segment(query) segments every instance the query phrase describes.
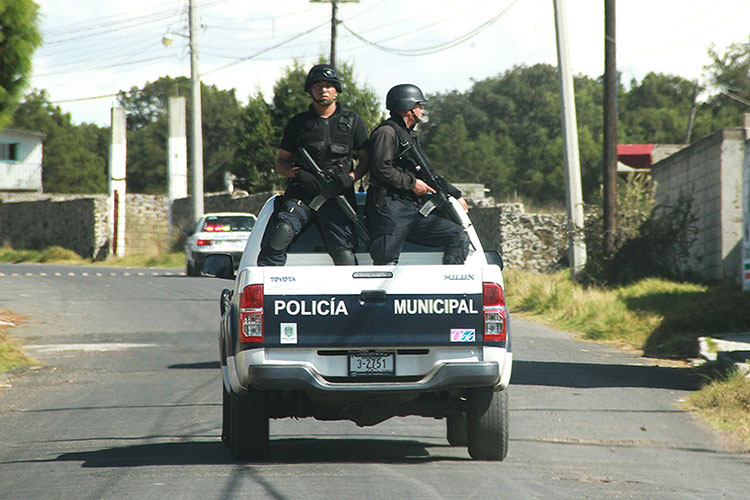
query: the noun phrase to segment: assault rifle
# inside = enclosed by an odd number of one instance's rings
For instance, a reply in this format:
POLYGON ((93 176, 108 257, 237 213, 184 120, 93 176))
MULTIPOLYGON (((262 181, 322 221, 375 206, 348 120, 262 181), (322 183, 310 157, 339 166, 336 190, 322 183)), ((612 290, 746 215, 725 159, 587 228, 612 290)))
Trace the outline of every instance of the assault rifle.
POLYGON ((340 193, 340 189, 337 185, 331 173, 324 172, 317 164, 304 147, 300 147, 299 150, 304 169, 314 175, 318 181, 321 187, 321 192, 310 201, 309 207, 317 212, 324 203, 330 199, 334 199, 341 210, 354 224, 357 229, 362 240, 368 245, 370 244, 369 234, 359 218, 355 210, 348 201, 344 195, 340 193))
POLYGON ((429 195, 429 199, 422 206, 419 211, 422 216, 426 217, 436 208, 452 221, 463 227, 463 222, 460 216, 448 198, 448 184, 444 177, 435 171, 427 160, 412 141, 405 140, 400 142, 401 152, 398 159, 409 159, 415 163, 417 171, 422 173, 425 181, 429 186, 435 189, 436 193, 429 195))

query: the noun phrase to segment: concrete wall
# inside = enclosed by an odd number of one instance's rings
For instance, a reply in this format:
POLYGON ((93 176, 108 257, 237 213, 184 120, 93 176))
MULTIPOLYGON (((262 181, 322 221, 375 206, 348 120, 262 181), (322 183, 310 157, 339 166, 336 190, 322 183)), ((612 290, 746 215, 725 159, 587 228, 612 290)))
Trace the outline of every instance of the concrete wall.
POLYGON ((750 141, 746 140, 745 145, 745 154, 743 164, 743 240, 742 253, 743 255, 741 272, 743 288, 744 291, 750 291, 750 141))
POLYGON ((656 185, 656 203, 661 206, 674 205, 681 195, 690 196, 693 201, 693 209, 697 219, 697 240, 691 249, 689 258, 683 268, 707 280, 737 279, 740 266, 740 249, 742 234, 742 168, 744 157, 744 129, 726 129, 707 137, 652 166, 652 175, 656 185))

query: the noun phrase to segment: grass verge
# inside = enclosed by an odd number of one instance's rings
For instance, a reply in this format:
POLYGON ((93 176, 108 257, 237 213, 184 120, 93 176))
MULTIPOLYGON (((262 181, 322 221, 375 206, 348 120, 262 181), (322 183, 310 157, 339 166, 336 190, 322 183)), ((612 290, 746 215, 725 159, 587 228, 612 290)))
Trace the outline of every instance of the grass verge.
MULTIPOLYGON (((706 285, 649 278, 628 285, 615 288, 584 286, 570 281, 568 270, 552 274, 542 274, 509 269, 505 271, 506 297, 511 313, 541 323, 580 334, 582 338, 642 351, 646 357, 684 359, 698 356, 698 337, 729 333, 750 331, 750 294, 742 293, 737 285, 727 284, 706 285)), ((750 449, 750 380, 737 374, 709 373, 703 387, 686 401, 686 407, 699 415, 712 427, 721 431, 729 431, 736 445, 745 450, 750 449)))
POLYGON ((16 368, 31 364, 34 361, 24 353, 17 342, 8 336, 7 330, 14 325, 22 323, 25 318, 14 314, 7 310, 5 311, 0 311, 0 373, 16 368))
POLYGON ((185 265, 185 256, 184 252, 142 254, 120 257, 111 257, 101 261, 95 261, 89 258, 83 258, 71 250, 57 246, 53 246, 42 250, 16 250, 8 247, 0 248, 0 262, 7 263, 36 263, 82 265, 93 265, 127 267, 155 267, 180 268, 185 265))
POLYGON ((743 450, 750 448, 750 383, 746 377, 736 371, 723 374, 715 374, 709 382, 699 391, 690 395, 687 400, 688 407, 696 413, 711 427, 725 433, 731 447, 743 450))

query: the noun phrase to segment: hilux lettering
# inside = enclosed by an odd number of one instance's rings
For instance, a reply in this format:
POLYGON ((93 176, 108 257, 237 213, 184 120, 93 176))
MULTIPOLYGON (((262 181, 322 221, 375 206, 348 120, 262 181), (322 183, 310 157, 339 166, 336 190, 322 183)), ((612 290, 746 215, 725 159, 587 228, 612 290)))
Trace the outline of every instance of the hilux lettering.
POLYGON ((308 301, 306 300, 274 300, 274 314, 278 315, 283 312, 291 316, 301 315, 304 316, 326 316, 349 315, 345 302, 332 298, 331 299, 315 300, 308 301))
POLYGON ((469 299, 440 299, 396 299, 394 302, 394 314, 401 315, 440 314, 475 314, 479 312, 474 308, 474 302, 469 299))
POLYGON ((460 274, 462 275, 454 274, 446 274, 444 277, 445 280, 451 280, 455 281, 462 280, 469 280, 473 281, 475 279, 473 274, 460 274))

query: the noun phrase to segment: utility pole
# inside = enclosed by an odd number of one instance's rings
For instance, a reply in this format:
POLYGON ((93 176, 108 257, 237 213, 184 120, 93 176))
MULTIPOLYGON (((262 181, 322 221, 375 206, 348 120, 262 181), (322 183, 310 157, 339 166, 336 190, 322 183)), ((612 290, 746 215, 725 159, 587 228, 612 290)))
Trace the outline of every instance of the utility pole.
POLYGON ((168 100, 168 130, 167 153, 167 182, 169 205, 169 226, 171 231, 174 223, 173 212, 173 200, 188 197, 187 180, 187 151, 185 97, 170 96, 168 100))
POLYGON ((340 21, 338 19, 338 3, 343 2, 352 3, 360 1, 358 0, 310 0, 311 3, 331 3, 331 31, 330 54, 330 64, 335 67, 336 65, 336 49, 337 29, 337 25, 340 21))
POLYGON ((330 54, 330 65, 336 67, 336 49, 337 27, 338 22, 337 15, 337 0, 331 0, 332 11, 331 18, 331 31, 330 54))
POLYGON ((584 214, 583 209, 576 113, 572 71, 569 62, 569 53, 567 13, 565 0, 554 0, 555 23, 557 38, 558 68, 559 80, 560 85, 564 165, 569 238, 569 250, 568 250, 571 279, 575 280, 579 278, 585 266, 586 260, 586 248, 583 239, 584 214))
POLYGON ((196 15, 196 9, 194 0, 189 0, 189 39, 191 70, 191 84, 190 88, 191 108, 191 160, 190 164, 191 173, 192 217, 195 224, 203 214, 204 207, 203 178, 203 161, 201 87, 199 72, 198 42, 197 38, 198 26, 196 15))
POLYGON ((126 207, 126 193, 127 187, 126 178, 127 156, 126 129, 126 111, 120 106, 111 108, 111 139, 109 155, 109 183, 110 231, 111 238, 109 254, 120 257, 125 255, 126 207))
POLYGON ((694 84, 694 88, 692 96, 692 101, 691 108, 689 116, 686 136, 685 140, 685 144, 690 144, 691 137, 693 124, 695 116, 697 105, 697 98, 699 86, 697 80, 694 84))
POLYGON ((616 0, 604 0, 605 6, 605 63, 604 86, 604 118, 603 160, 603 213, 604 245, 606 253, 611 256, 614 251, 614 240, 617 229, 617 180, 616 176, 618 131, 617 124, 617 76, 616 53, 616 0))

